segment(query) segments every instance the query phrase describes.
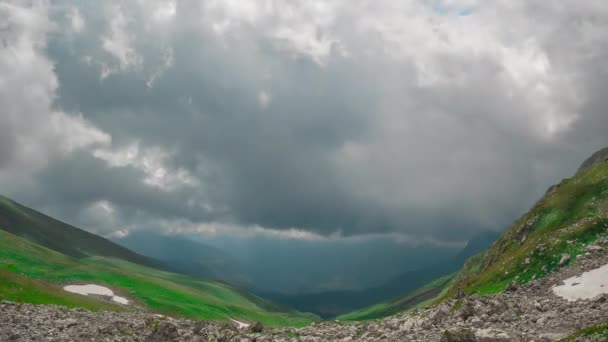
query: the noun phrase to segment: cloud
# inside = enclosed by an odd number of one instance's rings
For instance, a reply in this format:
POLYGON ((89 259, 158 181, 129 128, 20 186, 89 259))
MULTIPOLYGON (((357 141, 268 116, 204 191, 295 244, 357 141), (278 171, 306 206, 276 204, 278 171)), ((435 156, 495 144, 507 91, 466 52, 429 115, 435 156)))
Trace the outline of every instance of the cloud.
POLYGON ((2 144, 0 151, 0 179, 5 187, 18 189, 21 184, 16 179, 26 182, 33 172, 45 168, 52 159, 68 155, 76 151, 102 145, 108 145, 111 141, 111 136, 95 127, 79 113, 69 113, 56 109, 53 105, 58 85, 52 62, 44 54, 47 34, 56 27, 48 18, 47 8, 42 2, 29 8, 22 7, 19 1, 11 1, 0 4, 0 17, 4 23, 0 33, 0 102, 2 109, 0 117, 0 133, 2 144))
POLYGON ((171 230, 177 227, 219 227, 234 234, 245 231, 301 237, 397 234, 422 240, 460 240, 484 229, 503 229, 556 181, 571 174, 589 153, 608 144, 605 88, 608 26, 608 6, 602 3, 507 1, 319 1, 110 1, 95 5, 63 0, 46 7, 14 1, 0 5, 0 13, 10 25, 2 34, 0 104, 6 109, 0 117, 0 184, 13 184, 16 177, 29 186, 7 187, 9 193, 91 229, 107 232, 135 229, 171 230), (113 210, 111 220, 104 220, 92 213, 103 212, 100 202, 113 210), (30 163, 34 172, 19 175, 15 170, 30 163))

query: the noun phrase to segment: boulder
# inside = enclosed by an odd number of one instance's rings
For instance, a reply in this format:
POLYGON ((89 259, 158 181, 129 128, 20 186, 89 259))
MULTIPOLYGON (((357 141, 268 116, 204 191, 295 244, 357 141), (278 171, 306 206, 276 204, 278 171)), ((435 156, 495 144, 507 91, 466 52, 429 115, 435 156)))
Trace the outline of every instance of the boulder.
POLYGON ((596 245, 593 244, 591 245, 586 246, 585 250, 590 253, 596 252, 600 252, 603 251, 603 247, 596 245))
POLYGON ((496 329, 480 329, 475 332, 476 342, 508 342, 517 341, 517 340, 504 331, 496 329))
POLYGON ((460 329, 446 330, 443 332, 440 342, 475 342, 477 341, 475 333, 472 330, 464 328, 460 329))
POLYGON ((176 341, 179 337, 179 333, 177 327, 171 323, 167 322, 162 322, 155 331, 152 332, 145 340, 145 342, 167 342, 176 341))
POLYGON ((254 333, 261 333, 264 329, 264 327, 262 323, 261 322, 257 322, 250 327, 250 331, 254 333))

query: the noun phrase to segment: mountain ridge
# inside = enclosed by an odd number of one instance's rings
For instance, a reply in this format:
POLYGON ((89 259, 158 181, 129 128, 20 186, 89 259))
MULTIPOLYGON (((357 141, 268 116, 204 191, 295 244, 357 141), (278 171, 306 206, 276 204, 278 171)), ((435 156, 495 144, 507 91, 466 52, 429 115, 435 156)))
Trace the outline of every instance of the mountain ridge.
POLYGON ((95 255, 100 256, 115 257, 147 266, 158 267, 158 262, 148 257, 143 256, 116 244, 109 240, 66 223, 34 210, 16 202, 0 194, 0 228, 8 232, 26 239, 55 251, 77 258, 81 258, 95 255))

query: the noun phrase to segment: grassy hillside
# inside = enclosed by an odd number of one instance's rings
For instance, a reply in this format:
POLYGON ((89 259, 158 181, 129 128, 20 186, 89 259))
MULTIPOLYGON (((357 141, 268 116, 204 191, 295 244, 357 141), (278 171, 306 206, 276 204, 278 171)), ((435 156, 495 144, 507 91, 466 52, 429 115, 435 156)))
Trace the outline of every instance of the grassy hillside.
POLYGON ((0 195, 0 226, 4 230, 35 243, 66 255, 78 258, 93 256, 113 257, 149 266, 157 266, 154 261, 135 253, 108 240, 57 220, 26 207, 0 195))
POLYGON ((75 307, 80 306, 95 310, 105 309, 114 310, 126 310, 130 309, 61 291, 61 285, 75 283, 93 283, 110 287, 116 292, 133 300, 139 305, 165 314, 204 319, 220 320, 232 317, 250 321, 260 321, 270 325, 289 325, 298 326, 305 325, 314 320, 314 316, 292 312, 282 312, 270 303, 256 297, 242 294, 239 290, 222 283, 204 281, 182 275, 166 272, 118 259, 97 256, 78 259, 51 250, 0 230, 0 295, 7 299, 21 302, 58 304, 75 307))
POLYGON ((591 341, 608 341, 608 323, 605 323, 583 329, 572 335, 560 341, 562 342, 570 342, 583 339, 591 341))
POLYGON ((421 306, 432 301, 440 296, 449 286, 454 278, 453 274, 439 278, 432 282, 406 295, 393 300, 378 304, 337 317, 338 320, 351 320, 355 321, 362 320, 376 319, 389 316, 399 312, 421 306))
POLYGON ((566 265, 585 251, 585 246, 608 234, 608 163, 603 163, 583 170, 573 177, 562 181, 558 186, 554 187, 493 244, 491 248, 482 254, 469 260, 460 272, 448 295, 454 295, 460 287, 468 293, 486 294, 500 292, 513 282, 521 284, 540 278, 553 270, 566 265), (565 254, 571 257, 570 261, 560 265, 560 261, 565 254))

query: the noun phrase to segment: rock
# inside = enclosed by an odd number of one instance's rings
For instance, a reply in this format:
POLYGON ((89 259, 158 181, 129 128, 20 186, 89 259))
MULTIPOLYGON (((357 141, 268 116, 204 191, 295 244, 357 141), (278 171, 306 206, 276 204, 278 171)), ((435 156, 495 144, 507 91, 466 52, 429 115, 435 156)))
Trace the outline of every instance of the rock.
POLYGON ((167 342, 176 341, 179 336, 179 333, 177 327, 171 323, 167 322, 161 322, 156 330, 149 335, 145 340, 145 342, 167 342))
POLYGON ((496 329, 480 329, 475 332, 476 342, 511 342, 515 340, 508 334, 504 331, 496 329))
POLYGON ((449 313, 444 309, 440 309, 432 316, 430 320, 432 324, 437 325, 441 324, 449 315, 449 313))
POLYGON ((262 323, 261 322, 257 322, 250 327, 250 331, 256 333, 261 333, 264 329, 264 327, 262 323))
POLYGON ((57 323, 57 327, 58 325, 61 329, 65 329, 73 327, 79 324, 78 323, 75 319, 64 319, 66 320, 58 321, 57 323))
POLYGON ((463 299, 467 297, 467 295, 465 291, 461 288, 460 289, 459 287, 458 292, 455 298, 458 299, 463 299))
POLYGON ((587 245, 585 249, 586 251, 592 253, 596 252, 600 252, 603 251, 603 247, 596 245, 587 245))
POLYGON ((508 286, 505 290, 509 292, 513 292, 517 291, 518 287, 519 286, 515 283, 517 282, 513 282, 508 285, 508 286))
POLYGON ((193 329, 193 333, 196 335, 200 334, 202 330, 206 328, 208 324, 204 321, 199 321, 194 325, 193 329))
POLYGON ((560 267, 565 265, 571 260, 571 256, 568 254, 563 254, 559 262, 559 265, 560 267))
POLYGON ((484 321, 481 319, 477 317, 473 317, 470 322, 473 327, 478 328, 482 328, 484 325, 484 321))
POLYGON ((602 304, 608 302, 608 294, 601 294, 593 299, 594 302, 600 304, 602 304))
POLYGON ((471 301, 465 301, 460 310, 458 316, 464 321, 465 321, 469 318, 475 315, 475 307, 473 302, 471 301))
POLYGON ((440 342, 476 342, 477 340, 475 334, 472 330, 464 328, 462 329, 446 330, 443 332, 440 342))

